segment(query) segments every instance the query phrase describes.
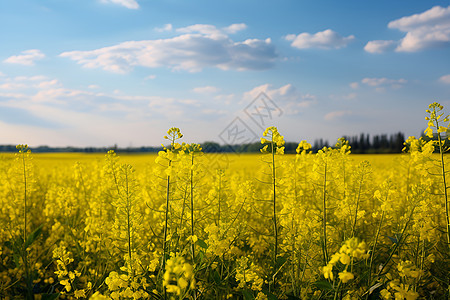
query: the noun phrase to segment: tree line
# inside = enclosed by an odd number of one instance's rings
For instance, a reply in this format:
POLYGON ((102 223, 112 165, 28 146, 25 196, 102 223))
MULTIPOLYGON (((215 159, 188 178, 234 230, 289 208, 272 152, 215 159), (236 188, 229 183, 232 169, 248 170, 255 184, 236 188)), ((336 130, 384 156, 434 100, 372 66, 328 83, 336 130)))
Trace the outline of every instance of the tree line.
MULTIPOLYGON (((405 137, 402 131, 394 134, 382 134, 370 136, 371 135, 363 133, 353 136, 344 136, 345 139, 349 141, 352 153, 361 154, 365 153, 369 154, 382 153, 401 153, 404 146, 405 137)), ((57 147, 41 146, 32 148, 33 152, 40 153, 72 152, 85 153, 104 153, 112 149, 119 153, 144 153, 157 152, 163 150, 161 146, 159 147, 146 146, 142 147, 131 147, 121 148, 116 145, 112 147, 57 147)), ((252 153, 259 152, 261 148, 261 143, 257 141, 250 143, 234 145, 222 145, 216 142, 207 141, 201 144, 202 148, 205 153, 225 153, 223 152, 252 153)), ((324 139, 316 139, 312 144, 312 151, 315 152, 324 147, 335 146, 324 139)), ((286 142, 285 147, 285 153, 295 153, 299 142, 286 142)), ((16 145, 0 145, 0 152, 16 152, 16 145)))

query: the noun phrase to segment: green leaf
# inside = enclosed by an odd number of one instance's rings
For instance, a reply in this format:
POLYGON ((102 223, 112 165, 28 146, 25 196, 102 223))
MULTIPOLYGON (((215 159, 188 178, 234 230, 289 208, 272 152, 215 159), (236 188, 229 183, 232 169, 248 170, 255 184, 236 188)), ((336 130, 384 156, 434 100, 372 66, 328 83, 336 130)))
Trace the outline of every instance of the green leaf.
POLYGON ((321 281, 316 281, 314 284, 318 289, 323 290, 334 290, 334 289, 330 282, 323 280, 321 281))
POLYGON ((373 291, 374 291, 383 285, 383 284, 378 282, 369 289, 369 295, 373 293, 373 291))
POLYGON ((13 259, 16 267, 20 267, 20 257, 18 253, 14 252, 13 255, 13 259))
POLYGON ((42 294, 42 295, 41 299, 44 300, 53 300, 57 299, 60 295, 59 293, 55 293, 53 294, 42 294))
POLYGON ((208 246, 205 242, 204 240, 200 239, 199 238, 196 242, 196 244, 202 248, 207 249, 208 247, 208 246))
POLYGON ((287 258, 283 256, 278 256, 280 257, 277 257, 276 263, 276 267, 277 269, 281 267, 282 265, 286 263, 287 259, 287 258))
POLYGON ((29 247, 39 236, 42 232, 43 223, 38 228, 36 228, 33 232, 29 234, 25 243, 25 249, 29 247))
POLYGON ((221 280, 220 276, 217 270, 214 270, 213 274, 213 278, 216 284, 220 284, 221 280))
POLYGON ((386 235, 386 237, 388 237, 394 245, 396 243, 399 241, 394 237, 391 237, 386 235))
POLYGON ((244 299, 247 300, 254 300, 254 298, 253 293, 247 290, 244 290, 243 293, 244 299))
POLYGON ((199 260, 199 261, 200 266, 203 262, 205 257, 205 255, 203 251, 199 251, 198 253, 197 260, 199 260))
POLYGON ((268 298, 268 300, 278 300, 278 298, 273 294, 265 290, 263 292, 268 298))

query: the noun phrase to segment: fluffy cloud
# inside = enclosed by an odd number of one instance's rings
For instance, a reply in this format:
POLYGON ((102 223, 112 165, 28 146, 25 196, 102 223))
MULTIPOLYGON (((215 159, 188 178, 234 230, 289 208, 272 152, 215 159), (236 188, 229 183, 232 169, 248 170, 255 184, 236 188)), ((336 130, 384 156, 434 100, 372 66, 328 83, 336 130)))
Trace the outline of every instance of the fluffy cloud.
POLYGON ((68 88, 56 79, 43 76, 30 76, 8 77, 0 77, 0 125, 6 130, 10 130, 7 135, 0 137, 0 143, 20 143, 39 144, 87 146, 87 145, 102 146, 111 145, 115 143, 126 147, 132 141, 141 143, 137 145, 159 145, 159 140, 167 129, 175 124, 183 128, 189 127, 193 132, 196 127, 206 128, 197 137, 199 142, 205 140, 207 133, 211 135, 211 120, 222 116, 228 107, 216 102, 203 101, 193 98, 185 98, 163 97, 152 95, 129 95, 123 92, 99 92, 94 85, 81 89, 68 88))
POLYGON ((450 11, 450 6, 446 8, 440 6, 436 6, 424 12, 419 14, 415 14, 411 16, 403 17, 397 20, 391 21, 388 25, 389 28, 395 28, 404 31, 414 30, 415 29, 422 26, 441 26, 449 23, 450 11))
POLYGON ((349 84, 352 89, 358 89, 359 87, 359 83, 357 82, 353 82, 349 84))
POLYGON ((289 115, 297 114, 303 112, 307 108, 317 102, 317 97, 308 93, 304 94, 300 93, 292 84, 287 84, 278 88, 273 88, 272 84, 265 84, 256 87, 249 91, 244 93, 243 100, 247 103, 257 98, 260 93, 263 92, 286 114, 289 115))
POLYGON ((438 47, 450 44, 450 6, 445 8, 440 6, 435 6, 425 12, 408 16, 392 21, 388 24, 388 28, 395 29, 407 33, 399 42, 389 41, 371 41, 366 45, 365 50, 372 53, 380 53, 395 48, 392 46, 397 45, 394 51, 401 52, 415 52, 429 48, 438 47))
POLYGON ((36 60, 40 60, 44 58, 45 58, 45 54, 43 54, 40 50, 36 49, 29 49, 31 50, 22 51, 20 55, 18 55, 12 56, 4 60, 4 62, 9 63, 26 65, 27 66, 32 66, 34 65, 36 60))
POLYGON ((162 27, 157 27, 154 29, 158 32, 172 31, 173 29, 173 28, 172 24, 168 23, 169 24, 166 24, 162 27))
POLYGON ((194 99, 183 99, 165 98, 154 96, 131 96, 121 93, 114 93, 110 94, 91 91, 99 87, 95 85, 89 85, 89 90, 71 89, 64 87, 57 79, 53 79, 43 76, 34 76, 30 77, 20 76, 19 77, 0 79, 0 97, 2 97, 0 104, 13 103, 7 99, 21 99, 17 103, 24 103, 23 107, 33 103, 39 103, 43 105, 50 105, 60 109, 66 109, 72 111, 86 112, 87 111, 96 114, 111 113, 118 114, 124 117, 130 116, 142 116, 142 115, 155 117, 159 115, 166 117, 178 109, 170 110, 176 107, 182 110, 187 108, 187 106, 199 106, 194 99))
POLYGON ((139 8, 139 4, 134 0, 101 0, 102 3, 111 3, 120 5, 130 9, 137 9, 139 8))
POLYGON ((297 35, 293 34, 288 35, 284 38, 289 41, 292 41, 291 46, 299 49, 318 48, 329 49, 333 48, 337 49, 345 47, 355 38, 353 35, 347 36, 349 37, 344 37, 339 34, 331 29, 327 29, 327 30, 313 34, 307 33, 302 33, 297 35))
POLYGON ((201 94, 210 94, 217 93, 219 90, 219 88, 212 86, 206 86, 202 87, 197 87, 193 89, 193 92, 201 94))
POLYGON ((361 83, 367 86, 369 86, 374 88, 379 92, 381 92, 385 91, 387 87, 394 89, 398 89, 402 87, 408 82, 407 80, 402 78, 398 79, 392 79, 384 77, 371 77, 373 78, 366 77, 361 80, 361 83))
POLYGON ((243 23, 239 23, 237 24, 233 24, 229 26, 224 28, 224 31, 228 33, 233 34, 239 31, 243 30, 247 28, 247 25, 243 23))
POLYGON ((209 24, 196 24, 176 29, 177 32, 184 33, 198 33, 206 35, 212 38, 223 38, 227 37, 227 34, 233 34, 238 32, 247 28, 247 25, 243 23, 239 23, 235 24, 232 24, 228 26, 221 29, 209 24))
POLYGON ((212 25, 197 24, 175 30, 181 35, 170 38, 164 39, 123 42, 117 45, 89 51, 77 51, 63 52, 60 56, 69 58, 86 68, 101 68, 105 70, 120 73, 128 72, 136 66, 141 66, 149 68, 167 67, 173 70, 185 70, 191 72, 197 72, 208 67, 213 67, 225 70, 231 69, 236 70, 256 70, 267 69, 273 66, 273 62, 277 56, 275 48, 270 39, 263 40, 257 39, 251 39, 235 42, 228 36, 228 32, 244 29, 243 24, 234 24, 224 29, 219 29, 212 25))
POLYGON ((325 120, 330 121, 341 118, 347 116, 352 115, 353 113, 352 111, 346 110, 342 110, 338 111, 334 111, 326 114, 324 117, 325 120))
POLYGON ((401 31, 406 32, 406 36, 401 40, 399 45, 396 49, 396 51, 405 52, 413 52, 432 47, 444 45, 450 43, 450 6, 446 8, 436 6, 422 13, 406 17, 393 21, 388 24, 388 27, 397 29, 401 31))
POLYGON ((50 79, 44 76, 19 76, 11 78, 7 77, 0 79, 0 91, 4 90, 23 90, 25 91, 31 89, 41 89, 51 87, 55 87, 60 85, 59 81, 55 79, 50 79))
POLYGON ((236 98, 235 94, 221 94, 214 96, 214 100, 215 100, 220 103, 225 103, 223 104, 230 105, 234 100, 235 102, 236 98))
POLYGON ((373 41, 369 41, 364 48, 364 50, 370 53, 382 53, 395 48, 396 42, 392 40, 375 40, 373 41))
POLYGON ((381 78, 364 78, 360 81, 364 84, 372 87, 381 88, 388 86, 392 88, 399 88, 403 86, 403 85, 407 83, 407 80, 400 78, 402 79, 391 79, 383 77, 381 78))
POLYGON ((450 74, 442 76, 441 76, 439 80, 444 83, 449 84, 450 84, 450 74))

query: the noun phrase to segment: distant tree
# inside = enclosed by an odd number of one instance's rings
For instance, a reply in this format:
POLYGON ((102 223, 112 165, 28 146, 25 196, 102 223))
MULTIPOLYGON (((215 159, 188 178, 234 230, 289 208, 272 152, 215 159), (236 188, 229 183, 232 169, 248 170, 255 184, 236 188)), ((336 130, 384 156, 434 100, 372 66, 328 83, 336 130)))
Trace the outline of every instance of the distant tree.
POLYGON ((223 151, 222 147, 219 143, 208 141, 205 142, 201 144, 201 145, 203 149, 203 152, 207 153, 212 152, 221 152, 223 151))

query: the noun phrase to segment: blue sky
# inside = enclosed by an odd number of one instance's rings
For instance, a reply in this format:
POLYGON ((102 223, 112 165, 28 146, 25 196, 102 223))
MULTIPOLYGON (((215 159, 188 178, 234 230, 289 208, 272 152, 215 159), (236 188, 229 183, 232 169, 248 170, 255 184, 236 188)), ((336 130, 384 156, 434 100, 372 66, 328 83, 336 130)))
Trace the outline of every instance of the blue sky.
POLYGON ((264 128, 271 125, 277 126, 288 142, 323 138, 333 142, 342 135, 394 133, 398 131, 417 136, 425 127, 425 110, 430 102, 439 101, 450 111, 450 1, 276 1, 256 0, 240 1, 71 0, 16 0, 0 2, 0 144, 27 143, 31 145, 70 146, 110 146, 116 144, 122 147, 160 144, 167 129, 174 126, 181 128, 187 142, 217 141, 223 144, 235 141, 252 141, 261 135, 264 128))

